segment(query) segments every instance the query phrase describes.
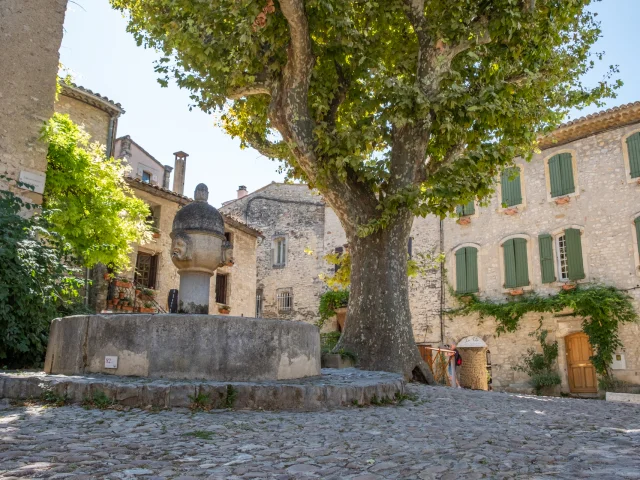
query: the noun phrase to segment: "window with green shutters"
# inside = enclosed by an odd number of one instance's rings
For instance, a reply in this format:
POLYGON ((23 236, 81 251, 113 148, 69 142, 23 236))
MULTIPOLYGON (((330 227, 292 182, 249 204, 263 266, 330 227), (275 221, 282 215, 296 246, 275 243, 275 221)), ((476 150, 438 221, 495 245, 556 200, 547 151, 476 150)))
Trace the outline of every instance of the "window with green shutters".
POLYGON ((575 192, 572 155, 569 153, 560 153, 549 159, 548 163, 550 179, 551 193, 552 197, 564 196, 575 192))
POLYGON ((472 201, 464 205, 460 205, 456 208, 456 212, 460 217, 473 215, 475 212, 475 203, 476 202, 472 201))
POLYGON ((502 172, 501 177, 501 191, 502 207, 510 207, 518 205, 522 203, 521 185, 520 176, 520 169, 517 167, 512 167, 502 172))
POLYGON ((528 264, 527 255, 527 243, 526 239, 520 238, 514 238, 503 243, 505 278, 504 288, 515 288, 529 286, 528 264))
POLYGON ((548 234, 542 234, 538 237, 539 246, 542 283, 552 283, 558 280, 562 282, 580 280, 585 278, 581 240, 581 233, 579 229, 569 228, 555 238, 548 234), (555 262, 554 259, 554 242, 555 244, 555 262))
POLYGON ((476 293, 479 291, 478 276, 478 265, 477 261, 478 253, 477 249, 473 247, 464 247, 459 249, 455 252, 456 262, 456 292, 462 294, 476 293))
POLYGON ((630 173, 631 178, 636 178, 640 177, 640 132, 637 132, 626 139, 628 157, 629 161, 629 165, 630 173))

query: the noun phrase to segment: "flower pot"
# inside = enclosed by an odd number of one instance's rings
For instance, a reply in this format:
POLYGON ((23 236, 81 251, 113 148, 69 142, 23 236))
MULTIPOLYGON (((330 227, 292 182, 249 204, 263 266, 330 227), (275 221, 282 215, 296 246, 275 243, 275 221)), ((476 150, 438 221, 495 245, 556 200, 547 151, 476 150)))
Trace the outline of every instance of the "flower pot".
POLYGON ((124 299, 125 297, 125 292, 119 292, 119 299, 124 299))
POLYGON ((225 315, 230 313, 230 310, 226 309, 220 309, 218 310, 220 314, 225 314, 225 315))
POLYGON ((156 311, 154 308, 140 307, 140 313, 156 313, 156 311))
POLYGON ((111 275, 107 273, 106 272, 103 276, 103 278, 106 282, 107 281, 111 280, 111 275))
POLYGON ((460 217, 457 221, 458 224, 461 225, 467 225, 471 223, 471 217, 467 216, 463 217, 460 217))
POLYGON ((133 312, 133 307, 129 306, 123 306, 122 309, 123 311, 128 312, 133 312))
POLYGON ((125 288, 130 288, 132 287, 132 283, 130 282, 117 280, 117 281, 114 282, 116 287, 125 288))
POLYGON ((135 295, 138 296, 140 295, 141 290, 137 289, 135 291, 135 295))
POLYGON ((563 290, 568 291, 572 290, 576 288, 576 285, 574 284, 563 284, 562 287, 563 290))
POLYGON ((511 294, 509 295, 516 296, 522 295, 524 294, 524 290, 520 288, 516 289, 511 289, 509 293, 511 294))
POLYGON ((570 203, 571 199, 569 196, 565 196, 563 197, 562 197, 555 199, 555 204, 558 205, 562 205, 570 203))
POLYGON ((503 213, 506 215, 511 216, 515 215, 518 213, 518 209, 516 207, 513 207, 505 209, 503 213))
POLYGON ((160 233, 158 232, 154 232, 153 234, 153 238, 158 238, 160 237, 160 233))

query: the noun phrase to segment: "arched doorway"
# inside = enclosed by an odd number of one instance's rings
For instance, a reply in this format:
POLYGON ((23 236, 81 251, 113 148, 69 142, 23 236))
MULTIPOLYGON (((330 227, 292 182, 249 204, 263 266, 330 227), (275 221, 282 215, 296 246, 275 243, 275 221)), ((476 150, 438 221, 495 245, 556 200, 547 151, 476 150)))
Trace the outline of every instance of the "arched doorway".
POLYGON ((583 332, 578 332, 565 337, 568 379, 571 393, 597 393, 598 390, 595 369, 589 360, 593 353, 587 335, 583 332))

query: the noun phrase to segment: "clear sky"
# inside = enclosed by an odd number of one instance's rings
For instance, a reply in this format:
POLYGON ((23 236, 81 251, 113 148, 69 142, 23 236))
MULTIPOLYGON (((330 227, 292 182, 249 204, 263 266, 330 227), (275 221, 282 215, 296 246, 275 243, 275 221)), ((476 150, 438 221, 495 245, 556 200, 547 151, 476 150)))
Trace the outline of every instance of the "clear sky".
MULTIPOLYGON (((107 0, 73 0, 69 2, 61 51, 61 63, 72 72, 77 83, 122 104, 126 112, 119 121, 118 136, 128 135, 163 163, 173 165, 173 152, 182 150, 188 153, 185 193, 191 197, 197 184, 204 181, 209 187, 211 204, 218 207, 223 201, 235 198, 238 185, 246 185, 250 192, 272 181, 282 181, 283 176, 276 172, 277 164, 250 149, 241 150, 238 143, 214 125, 214 118, 196 109, 189 111, 188 93, 174 85, 162 89, 153 70, 153 62, 158 56, 155 52, 137 47, 131 35, 126 32, 126 22, 119 13, 111 9, 107 0)), ((593 51, 605 51, 605 58, 585 80, 592 84, 601 79, 608 65, 620 65, 620 77, 625 83, 617 97, 606 102, 609 107, 640 100, 640 29, 637 24, 640 13, 640 0, 604 0, 593 5, 602 23, 603 37, 593 51)), ((574 114, 573 118, 598 110, 593 107, 574 114)))

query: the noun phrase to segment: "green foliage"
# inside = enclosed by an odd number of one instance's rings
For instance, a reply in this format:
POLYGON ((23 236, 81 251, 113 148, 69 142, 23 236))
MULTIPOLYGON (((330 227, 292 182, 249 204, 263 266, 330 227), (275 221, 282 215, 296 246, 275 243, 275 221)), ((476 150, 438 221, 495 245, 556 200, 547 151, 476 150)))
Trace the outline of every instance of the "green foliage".
POLYGON ((183 436, 187 436, 206 440, 212 440, 214 436, 214 432, 202 430, 195 430, 197 431, 188 432, 183 434, 183 436))
POLYGON ((329 332, 320 334, 321 344, 321 353, 331 353, 335 348, 340 338, 341 333, 336 331, 337 332, 329 332))
POLYGON ((135 197, 125 181, 126 167, 118 160, 104 157, 103 149, 97 144, 89 145, 89 136, 83 129, 72 122, 68 116, 56 113, 49 121, 43 131, 43 140, 49 143, 47 176, 44 195, 45 208, 52 210, 51 219, 52 228, 69 242, 77 258, 86 266, 92 266, 99 262, 112 265, 117 271, 129 266, 130 243, 142 242, 150 238, 151 229, 146 219, 150 211, 144 201, 135 197))
POLYGON ((558 344, 556 340, 552 343, 547 343, 546 339, 548 335, 548 331, 538 329, 529 335, 534 337, 540 342, 542 354, 531 348, 527 350, 527 355, 522 359, 522 363, 514 367, 515 370, 524 372, 529 375, 531 383, 539 396, 542 389, 560 384, 561 380, 556 367, 556 362, 558 355, 558 344))
POLYGON ((95 408, 102 409, 107 409, 115 405, 115 401, 112 399, 101 390, 95 390, 90 397, 84 397, 82 404, 85 409, 95 408))
POLYGON ((351 257, 348 251, 347 252, 341 253, 336 252, 325 255, 324 260, 331 265, 337 266, 338 268, 333 275, 320 274, 320 279, 326 283, 331 289, 346 289, 350 286, 351 266, 351 257))
MULTIPOLYGON (((0 361, 12 368, 39 366, 42 362, 47 342, 50 321, 54 318, 75 313, 79 307, 80 298, 78 293, 83 285, 77 270, 68 266, 73 264, 70 247, 61 236, 51 231, 48 212, 38 214, 39 208, 22 200, 13 193, 0 187, 0 275, 0 361)), ((6 185, 14 182, 1 174, 0 181, 6 185)))
POLYGON ((192 411, 197 411, 209 409, 208 408, 211 402, 209 394, 200 392, 196 395, 188 395, 189 400, 190 398, 191 403, 189 407, 192 411))
POLYGON ((346 307, 349 299, 349 290, 328 290, 321 295, 318 312, 320 316, 320 320, 316 323, 319 328, 323 326, 325 321, 336 314, 336 309, 342 307, 346 307))
POLYGON ((234 406, 238 393, 237 389, 232 385, 230 384, 228 385, 227 386, 227 390, 225 399, 224 403, 224 407, 228 409, 232 409, 234 406))
POLYGON ((473 295, 465 295, 469 302, 450 313, 465 315, 473 313, 479 314, 481 319, 487 316, 494 317, 497 323, 497 333, 512 332, 516 330, 522 317, 528 312, 547 313, 556 313, 568 308, 573 316, 582 318, 582 328, 587 335, 594 351, 591 361, 599 375, 610 376, 609 365, 616 349, 622 346, 618 334, 619 324, 638 321, 638 316, 628 294, 614 287, 602 286, 586 287, 561 292, 556 295, 544 298, 537 295, 527 295, 520 299, 501 303, 480 299, 473 295))
MULTIPOLYGON (((155 68, 164 87, 171 81, 188 90, 195 105, 206 111, 222 110, 221 124, 228 133, 239 138, 242 146, 253 146, 271 158, 283 160, 289 176, 312 181, 323 192, 338 191, 336 179, 353 187, 358 202, 375 204, 376 217, 360 218, 362 236, 388 225, 399 211, 409 208, 417 215, 437 214, 443 216, 477 196, 481 200, 487 197, 500 170, 518 156, 529 157, 535 148, 537 137, 560 123, 567 112, 612 95, 619 83, 609 81, 615 67, 593 88, 583 85, 580 78, 595 65, 589 50, 602 34, 587 0, 550 0, 534 2, 509 0, 426 0, 417 11, 409 7, 422 2, 314 0, 299 1, 217 0, 213 2, 186 0, 110 0, 114 7, 128 14, 129 27, 138 44, 162 52, 155 68), (421 134, 409 137, 429 161, 427 171, 403 178, 391 175, 393 150, 401 143, 397 133, 404 128, 413 128, 421 134), (290 94, 305 105, 287 116, 281 107, 292 108, 281 97, 290 94), (304 48, 289 48, 295 39, 297 46, 310 39, 309 58, 291 58, 304 48), (302 4, 304 24, 292 26, 290 12, 302 4), (303 78, 306 64, 310 63, 311 73, 303 78), (286 68, 293 61, 294 73, 286 68)), ((414 161, 407 155, 407 168, 414 161)))

